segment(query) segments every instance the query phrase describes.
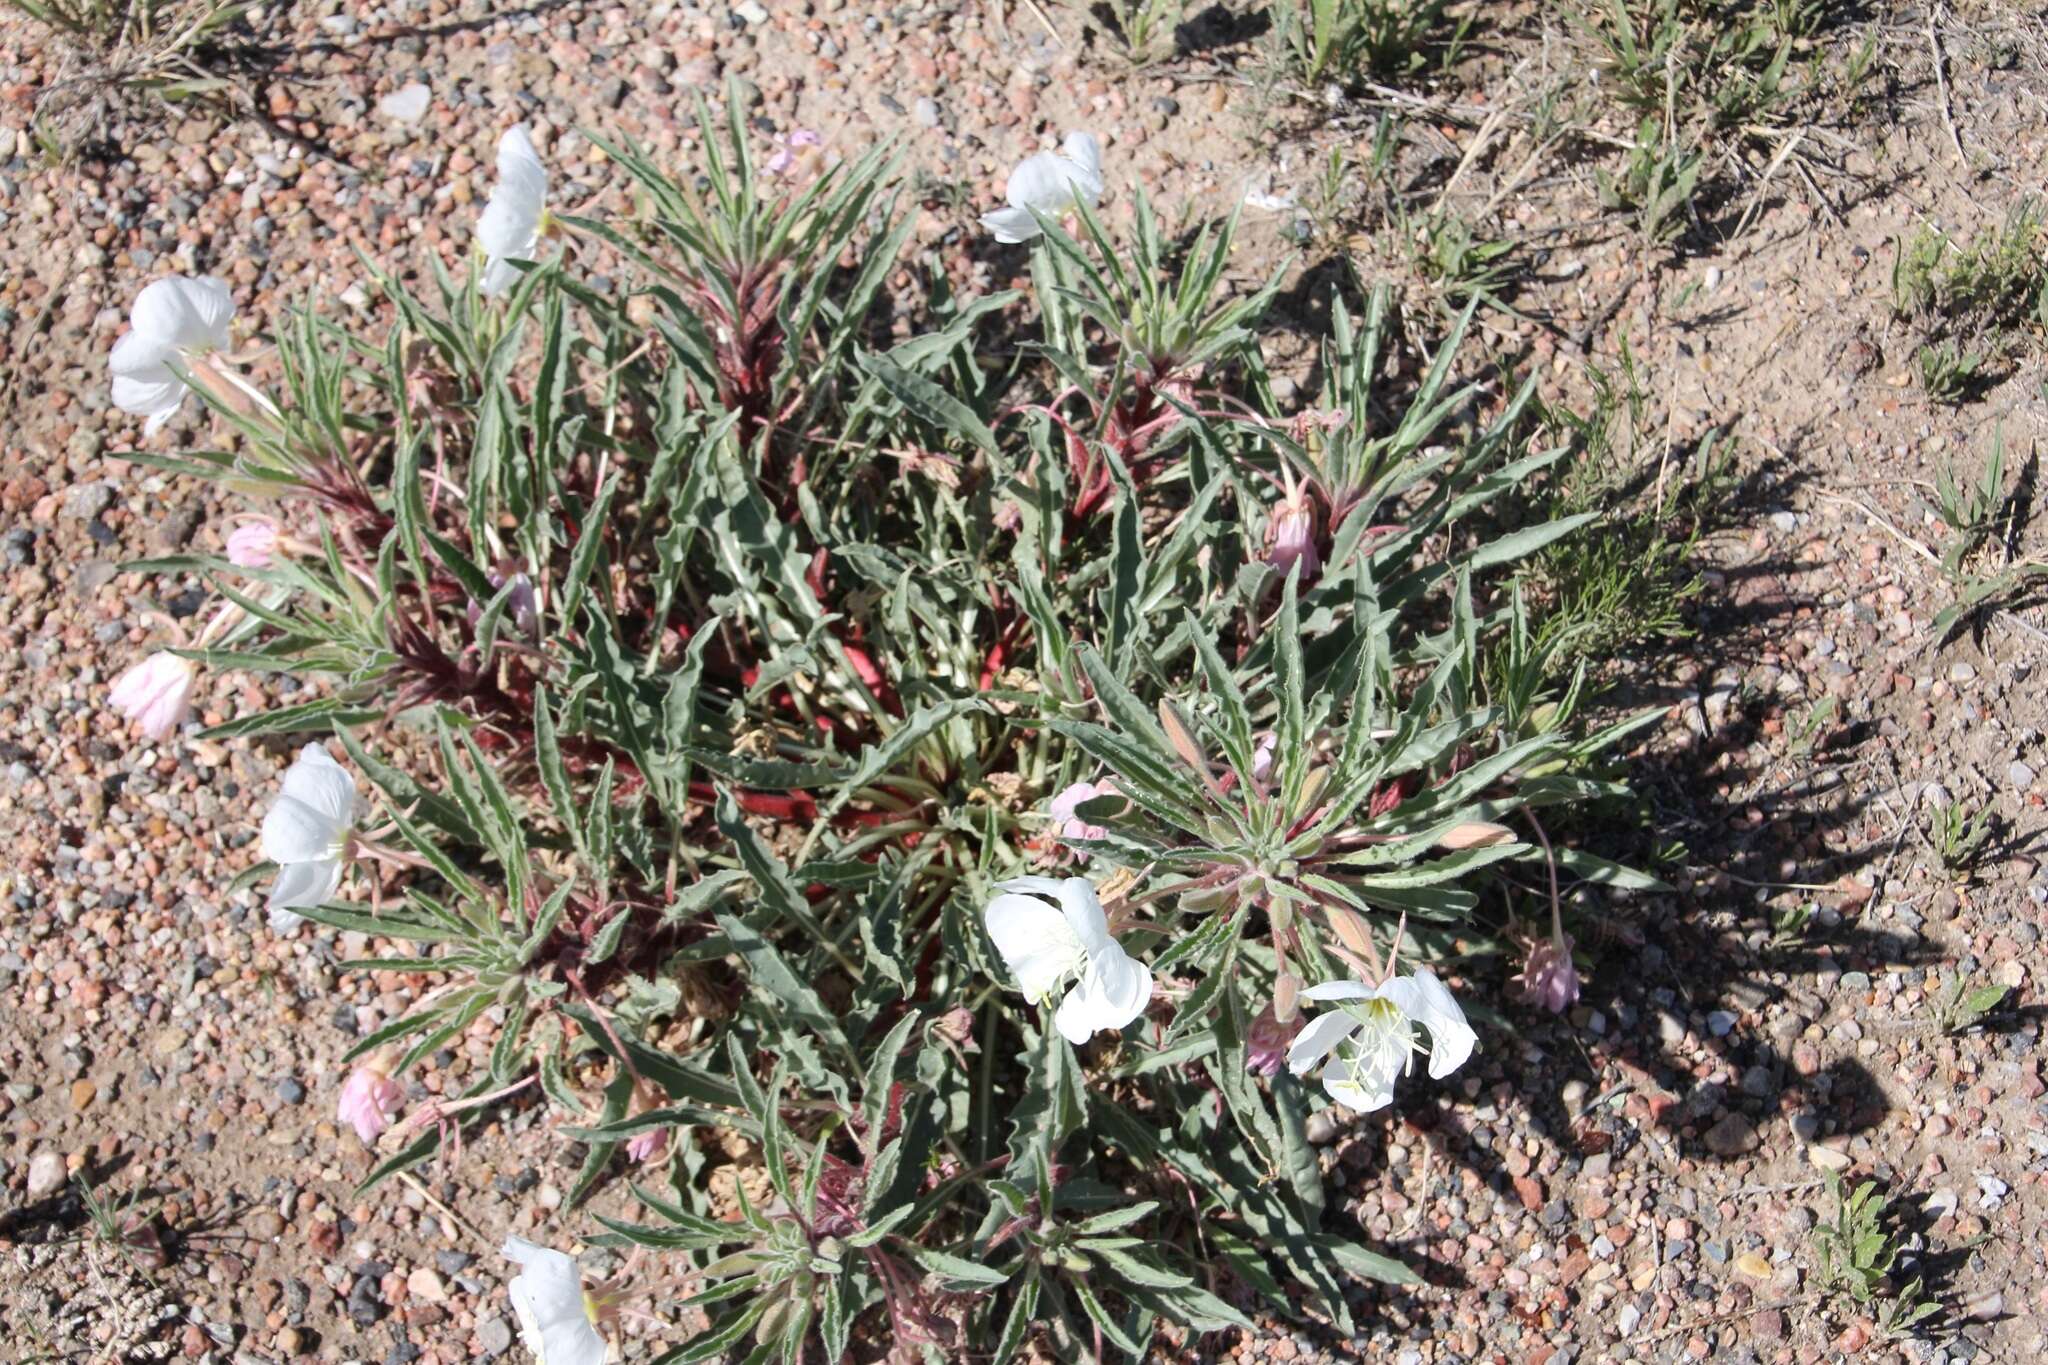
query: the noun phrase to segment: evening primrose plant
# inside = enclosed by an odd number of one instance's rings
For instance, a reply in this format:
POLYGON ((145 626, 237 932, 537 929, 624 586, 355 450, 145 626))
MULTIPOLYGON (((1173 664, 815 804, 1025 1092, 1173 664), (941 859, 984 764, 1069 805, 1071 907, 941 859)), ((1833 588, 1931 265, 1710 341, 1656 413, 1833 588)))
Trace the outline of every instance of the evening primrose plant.
POLYGON ((430 1161, 461 1181, 470 1126, 517 1108, 580 1147, 569 1204, 618 1179, 634 1199, 583 1232, 628 1254, 630 1274, 591 1288, 567 1251, 515 1241, 513 1303, 536 1350, 594 1360, 636 1315, 705 1325, 663 1359, 1128 1358, 1277 1315, 1354 1327, 1355 1277, 1409 1286, 1418 1274, 1341 1228, 1306 1121, 1327 1100, 1349 1115, 1399 1107, 1487 1055, 1465 1011, 1505 938, 1481 911, 1498 873, 1633 889, 1649 880, 1545 835, 1541 812, 1617 792, 1594 765, 1641 721, 1589 733, 1532 635, 1514 567, 1586 521, 1515 522, 1512 491, 1563 453, 1529 449, 1528 395, 1455 384, 1457 334, 1405 379, 1383 342, 1387 297, 1335 316, 1315 405, 1283 411, 1256 344, 1278 278, 1235 272, 1227 220, 1172 237, 1092 139, 1064 144, 1090 182, 1003 234, 1033 290, 967 298, 908 262, 885 152, 763 173, 738 115, 705 125, 700 166, 605 143, 633 192, 611 216, 561 214, 543 251, 548 169, 524 135, 506 142, 506 196, 464 268, 374 272, 382 303, 363 319, 291 314, 233 383, 196 384, 220 447, 147 460, 223 483, 250 504, 213 553, 138 565, 212 588, 227 620, 110 700, 162 744, 192 733, 187 695, 213 671, 288 675, 294 700, 213 726, 277 760, 252 876, 279 910, 275 931, 370 944, 349 968, 425 983, 356 1044, 330 1103, 362 1144, 366 1186, 430 1161), (690 1280, 681 1303, 633 1287, 690 1280))

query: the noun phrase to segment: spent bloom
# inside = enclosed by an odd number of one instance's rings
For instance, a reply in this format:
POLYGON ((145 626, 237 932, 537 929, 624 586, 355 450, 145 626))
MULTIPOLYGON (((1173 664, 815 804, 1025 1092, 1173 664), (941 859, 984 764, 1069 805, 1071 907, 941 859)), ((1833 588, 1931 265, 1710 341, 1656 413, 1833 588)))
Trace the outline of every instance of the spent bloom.
POLYGON ((229 345, 228 327, 235 310, 228 284, 216 277, 169 276, 152 282, 140 292, 131 310, 130 329, 112 348, 109 361, 112 378, 112 400, 119 410, 145 417, 145 436, 153 435, 180 409, 189 386, 171 364, 187 368, 229 345))
POLYGON ((575 1259, 565 1254, 516 1237, 507 1240, 501 1254, 523 1267, 507 1287, 524 1342, 541 1365, 603 1365, 608 1349, 594 1322, 593 1305, 585 1293, 575 1259))
POLYGON ((1038 217, 1055 218, 1081 205, 1092 208, 1100 201, 1105 187, 1101 167, 1101 142, 1092 132, 1069 132, 1058 152, 1042 151, 1027 158, 1013 169, 1006 184, 1007 206, 983 215, 979 221, 999 242, 1015 244, 1030 241, 1042 233, 1038 217))
MULTIPOLYGON (((1052 798, 1047 809, 1055 831, 1063 840, 1101 840, 1108 833, 1104 826, 1092 824, 1077 815, 1078 807, 1098 797, 1117 795, 1116 788, 1109 782, 1097 783, 1084 781, 1070 785, 1052 798)), ((1078 861, 1085 862, 1089 858, 1085 850, 1071 850, 1078 861)))
POLYGON ((1429 1033, 1429 1076, 1441 1079, 1467 1060, 1477 1039, 1451 992, 1426 968, 1419 968, 1410 976, 1391 977, 1374 987, 1355 980, 1332 981, 1302 991, 1302 999, 1344 1002, 1342 1007, 1326 1011, 1307 1024, 1288 1049, 1288 1067, 1298 1077, 1328 1057, 1320 1076, 1331 1098, 1359 1112, 1371 1112, 1392 1103, 1394 1081, 1412 1065, 1418 1025, 1429 1033))
POLYGON ((280 534, 277 524, 266 518, 258 518, 242 523, 229 533, 225 544, 228 560, 238 568, 259 569, 270 567, 278 550, 280 534))
POLYGON ((1078 1046, 1101 1030, 1118 1029, 1140 1017, 1151 998, 1153 982, 1151 968, 1131 958, 1110 935, 1106 917, 1091 882, 1081 877, 1062 879, 1028 876, 997 883, 998 894, 984 912, 987 931, 1022 992, 1035 1001, 1045 1002, 1065 980, 1076 979, 1056 1011, 1054 1024, 1068 1041, 1078 1046))
POLYGON ((1320 573, 1321 561, 1316 541, 1316 517, 1305 489, 1289 491, 1275 510, 1269 529, 1269 544, 1265 562, 1283 575, 1299 564, 1301 578, 1305 581, 1320 573))
POLYGON ((320 906, 332 898, 340 882, 360 808, 352 776, 333 760, 323 743, 307 744, 284 775, 281 794, 264 819, 261 834, 261 853, 279 866, 268 902, 273 926, 284 933, 302 922, 294 909, 320 906))
POLYGON ((822 146, 822 139, 819 133, 810 129, 798 128, 779 139, 777 149, 765 164, 764 169, 767 173, 780 176, 790 174, 798 165, 802 151, 822 146))
POLYGON ((343 1084, 338 1100, 338 1119, 353 1127, 364 1145, 373 1145, 380 1134, 387 1128, 399 1105, 403 1092, 399 1084, 387 1074, 388 1057, 381 1055, 357 1065, 343 1084))
MULTIPOLYGON (((670 1128, 665 1126, 635 1134, 625 1144, 629 1159, 636 1163, 644 1163, 659 1159, 666 1154, 670 1144, 670 1128)), ((659 1097, 644 1081, 635 1086, 633 1098, 633 1112, 637 1116, 659 1107, 659 1097)))
POLYGON ((162 741, 175 732, 189 716, 190 698, 196 679, 196 668, 192 661, 168 651, 156 651, 124 672, 113 684, 108 700, 121 715, 136 723, 151 740, 162 741))
POLYGON ((497 148, 498 181, 476 226, 477 238, 485 254, 485 266, 479 288, 484 297, 495 297, 514 287, 521 274, 510 262, 534 260, 546 217, 547 174, 523 123, 503 133, 497 148))
POLYGON ((1278 1018, 1275 1003, 1269 1002, 1251 1022, 1245 1040, 1246 1064, 1248 1071, 1269 1077, 1277 1073, 1295 1038, 1303 1028, 1303 1017, 1297 1012, 1285 1022, 1278 1018))
POLYGON ((1532 946, 1522 972, 1516 978, 1525 1002, 1561 1014, 1579 1000, 1580 982, 1572 956, 1573 939, 1559 930, 1550 938, 1537 940, 1532 946))

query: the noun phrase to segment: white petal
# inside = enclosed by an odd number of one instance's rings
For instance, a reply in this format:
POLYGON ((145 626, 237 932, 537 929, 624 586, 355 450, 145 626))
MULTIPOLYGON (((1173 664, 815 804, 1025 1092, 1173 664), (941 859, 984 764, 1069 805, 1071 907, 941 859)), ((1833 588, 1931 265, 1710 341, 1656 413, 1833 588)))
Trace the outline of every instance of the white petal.
POLYGON ((1399 1069, 1369 1063, 1365 1058, 1348 1065, 1343 1060, 1334 1060, 1323 1070, 1322 1079, 1326 1093, 1339 1103, 1359 1112, 1371 1112, 1391 1104, 1393 1097, 1393 1085, 1399 1069))
POLYGON ((274 905, 268 908, 268 923, 273 932, 282 935, 290 935, 306 922, 305 917, 284 906, 274 905))
POLYGON ((260 849, 264 857, 282 866, 335 860, 341 843, 347 832, 346 828, 304 802, 289 796, 280 796, 266 815, 261 830, 260 849))
POLYGON ((1374 998, 1375 990, 1361 982, 1349 978, 1322 983, 1299 992, 1300 998, 1315 1001, 1363 999, 1374 998))
POLYGON ((325 744, 314 743, 305 745, 283 778, 283 795, 303 803, 344 829, 352 827, 358 815, 356 791, 353 777, 333 759, 325 744))
POLYGON ((133 331, 164 352, 202 353, 227 347, 229 341, 228 326, 234 311, 231 292, 226 282, 215 277, 190 278, 172 275, 152 282, 140 292, 130 313, 133 331))
POLYGON ((493 193, 478 221, 477 236, 487 254, 495 261, 510 259, 532 260, 536 251, 540 214, 540 205, 519 202, 511 192, 501 189, 493 193))
POLYGON ((515 1237, 507 1241, 502 1254, 524 1267, 507 1287, 529 1346, 548 1365, 602 1365, 606 1352, 604 1341, 589 1320, 579 1272, 573 1258, 515 1237))
POLYGON ((498 181, 477 224, 477 237, 488 258, 479 291, 486 297, 494 297, 515 286, 521 274, 507 263, 514 260, 532 261, 537 253, 539 232, 545 208, 547 175, 523 124, 513 126, 500 139, 497 155, 498 181))
POLYGON ((1433 1078, 1440 1079, 1454 1071, 1468 1059, 1476 1042, 1476 1034, 1450 991, 1426 968, 1418 968, 1414 974, 1418 1001, 1410 1015, 1430 1033, 1431 1045, 1428 1073, 1433 1078))
POLYGON ((317 908, 333 899, 342 875, 342 865, 338 860, 322 859, 281 865, 271 890, 268 906, 274 917, 281 911, 289 911, 296 908, 317 908))
POLYGON ((1307 1023, 1290 1044, 1287 1058, 1289 1070, 1300 1076, 1360 1027, 1360 1021, 1345 1010, 1326 1011, 1307 1023))
POLYGON ((1064 139, 1061 150, 1064 156, 1099 187, 1101 182, 1102 150, 1099 138, 1091 132, 1081 131, 1070 131, 1064 139))
POLYGON ((998 892, 1015 892, 1052 898, 1057 898, 1065 879, 1032 875, 1026 875, 1005 880, 996 884, 998 892))
POLYGON ((1076 877, 1063 880, 1055 894, 1067 923, 1077 939, 1091 957, 1109 950, 1121 951, 1110 937, 1106 916, 1096 895, 1093 884, 1087 878, 1076 877))
POLYGON ((187 387, 166 368, 160 366, 164 379, 152 380, 117 374, 112 378, 111 395, 115 407, 121 411, 158 420, 158 424, 176 412, 184 400, 187 387))
POLYGON ((479 282, 479 293, 488 299, 497 297, 514 288, 523 273, 506 259, 488 259, 479 282))
POLYGON ((162 339, 133 328, 118 339, 109 354, 109 367, 117 382, 123 377, 147 383, 179 383, 165 362, 174 352, 175 348, 162 339))
POLYGON ((1025 996, 1036 1001, 1048 997, 1064 976, 1084 968, 1087 952, 1057 907, 1035 896, 1008 893, 997 896, 985 910, 985 925, 992 940, 1025 996))
POLYGON ((519 124, 509 129, 501 137, 497 150, 497 170, 500 187, 512 192, 521 204, 530 203, 536 218, 544 205, 548 184, 546 169, 535 149, 525 125, 519 124))
POLYGON ((1119 1029, 1141 1017, 1152 995, 1153 975, 1150 968, 1130 958, 1118 945, 1111 943, 1106 950, 1093 958, 1081 981, 1069 992, 1054 1018, 1061 1034, 1078 1047, 1099 1031, 1119 1029))
POLYGON ((1027 209, 1012 206, 991 211, 980 216, 980 223, 999 243, 1016 244, 1031 241, 1043 232, 1039 223, 1027 209))
POLYGON ((1081 169, 1062 155, 1050 152, 1040 152, 1024 160, 1012 172, 1006 184, 1006 199, 1011 206, 1034 208, 1048 217, 1063 213, 1072 207, 1074 199, 1073 177, 1081 169))

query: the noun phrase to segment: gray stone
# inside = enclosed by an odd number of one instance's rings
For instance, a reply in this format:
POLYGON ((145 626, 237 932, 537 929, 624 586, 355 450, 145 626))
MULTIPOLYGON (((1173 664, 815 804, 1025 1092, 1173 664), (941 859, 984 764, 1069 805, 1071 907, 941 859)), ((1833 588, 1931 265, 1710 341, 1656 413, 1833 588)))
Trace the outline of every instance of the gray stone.
POLYGON ((1738 1113, 1730 1113, 1704 1133, 1703 1140, 1709 1151, 1722 1158, 1731 1158, 1755 1150, 1761 1142, 1754 1126, 1748 1118, 1738 1113))
POLYGON ((477 1329, 478 1341, 486 1358, 495 1358, 503 1354, 511 1348, 513 1337, 512 1328, 505 1318, 501 1316, 489 1319, 477 1329))

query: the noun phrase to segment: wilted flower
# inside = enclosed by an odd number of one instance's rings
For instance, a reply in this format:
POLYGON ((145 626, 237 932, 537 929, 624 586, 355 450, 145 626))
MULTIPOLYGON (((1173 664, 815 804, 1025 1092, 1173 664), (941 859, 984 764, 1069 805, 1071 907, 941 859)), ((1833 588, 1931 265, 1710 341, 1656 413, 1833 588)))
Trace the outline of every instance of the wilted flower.
POLYGON ((516 1237, 507 1240, 501 1254, 523 1267, 521 1273, 510 1280, 508 1291, 524 1342, 542 1365, 603 1365, 607 1351, 605 1341, 596 1328, 589 1299, 585 1295, 576 1261, 567 1255, 516 1237))
MULTIPOLYGON (((634 1134, 626 1141, 626 1148, 629 1159, 637 1164, 658 1159, 667 1152, 670 1142, 670 1127, 665 1126, 634 1134)), ((634 1087, 632 1113, 637 1116, 647 1113, 659 1107, 659 1096, 644 1081, 634 1087)))
POLYGON ((268 901, 273 926, 285 933, 302 922, 293 909, 321 906, 333 897, 342 877, 359 808, 353 777, 333 760, 323 743, 307 744, 284 775, 281 794, 266 816, 261 831, 261 853, 280 868, 268 901))
POLYGON ((532 261, 536 255, 546 212, 547 174, 523 123, 505 131, 497 147, 498 182, 477 222, 476 234, 486 258, 479 290, 486 297, 495 297, 514 287, 521 275, 511 261, 532 261))
POLYGON ((1251 1022, 1246 1035, 1246 1063, 1248 1071, 1269 1077, 1277 1073, 1295 1038, 1302 1030, 1304 1021, 1298 1013, 1284 1023, 1277 1016, 1275 1005, 1270 1001, 1251 1022))
POLYGON ((373 1145, 378 1137, 389 1125, 403 1096, 402 1088, 384 1070, 385 1060, 381 1057, 357 1065, 343 1084, 338 1100, 338 1118, 353 1127, 364 1145, 373 1145))
MULTIPOLYGON (((1070 785, 1052 798, 1047 809, 1056 833, 1064 840, 1100 840, 1106 836, 1108 830, 1103 826, 1089 823, 1076 814, 1079 806, 1098 797, 1117 795, 1116 788, 1110 783, 1079 782, 1070 785)), ((1076 849, 1072 853, 1078 861, 1085 862, 1088 858, 1087 851, 1076 849)))
POLYGON ((194 662, 168 651, 157 651, 124 672, 113 684, 108 699, 119 713, 137 724, 150 739, 160 741, 173 734, 189 715, 189 700, 197 677, 194 662))
POLYGON ((813 130, 798 128, 779 139, 777 149, 763 167, 767 173, 780 176, 789 174, 797 166, 800 151, 821 146, 822 137, 813 130))
POLYGON ((1278 505, 1271 521, 1266 562, 1284 576, 1298 563, 1300 567, 1300 575, 1304 582, 1319 573, 1322 563, 1316 541, 1316 520, 1313 507, 1305 489, 1290 492, 1278 505))
MULTIPOLYGON (((538 598, 532 579, 524 572, 514 572, 509 575, 498 571, 488 573, 488 580, 494 589, 503 590, 510 584, 503 615, 519 633, 532 636, 538 629, 538 598)), ((480 622, 486 603, 471 599, 466 614, 467 622, 473 626, 480 622)))
POLYGON ((173 360, 186 367, 229 344, 228 327, 235 311, 228 284, 219 278, 172 276, 153 281, 140 292, 131 310, 131 329, 117 341, 110 354, 113 403, 122 411, 146 417, 144 436, 153 435, 179 410, 187 391, 186 381, 170 367, 173 360))
POLYGON ((979 221, 999 242, 1016 244, 1029 241, 1042 234, 1038 216, 1054 218, 1082 205, 1093 208, 1104 194, 1100 140, 1090 132, 1069 132, 1059 152, 1042 151, 1025 159, 1011 172, 1006 185, 1007 206, 983 215, 979 221))
POLYGON ((248 569, 260 569, 269 567, 276 553, 280 536, 276 523, 266 518, 258 518, 242 523, 229 533, 225 544, 228 560, 237 567, 248 569))
POLYGON ((1153 975, 1149 967, 1130 958, 1109 933, 1106 916, 1088 879, 1025 876, 998 883, 999 895, 986 907, 985 923, 990 936, 1025 996, 1044 1003, 1069 976, 1078 978, 1056 1011, 1055 1025, 1075 1046, 1086 1042, 1096 1031, 1121 1028, 1142 1014, 1152 995, 1153 975))
POLYGON ((1428 1075, 1441 1079, 1467 1060, 1477 1038, 1451 993, 1427 968, 1418 968, 1412 976, 1392 977, 1375 987, 1353 980, 1332 981, 1301 992, 1305 1000, 1355 1002, 1319 1015, 1296 1037, 1288 1052, 1288 1066, 1297 1077, 1328 1056, 1321 1078, 1330 1097, 1355 1110, 1369 1112, 1391 1104, 1395 1079, 1409 1069, 1416 1049, 1415 1029, 1418 1024, 1430 1034, 1428 1075))
POLYGON ((1540 940, 1533 944, 1523 970, 1514 980, 1519 984, 1525 1002, 1561 1014, 1579 999, 1580 981, 1572 958, 1573 939, 1559 930, 1552 938, 1540 940))

